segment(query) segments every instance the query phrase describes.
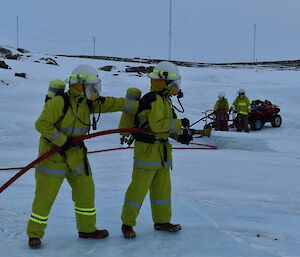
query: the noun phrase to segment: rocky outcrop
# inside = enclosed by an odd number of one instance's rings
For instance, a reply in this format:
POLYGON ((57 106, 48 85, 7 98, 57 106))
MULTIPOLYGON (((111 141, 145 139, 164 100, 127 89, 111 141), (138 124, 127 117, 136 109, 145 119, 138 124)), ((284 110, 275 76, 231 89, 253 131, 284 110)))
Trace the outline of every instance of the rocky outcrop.
POLYGON ((115 69, 116 69, 116 67, 111 65, 106 65, 108 66, 105 66, 98 68, 100 70, 109 72, 115 69))
POLYGON ((26 78, 26 73, 15 73, 15 76, 18 77, 26 78))
POLYGON ((152 72, 154 67, 152 66, 126 66, 125 72, 132 73, 137 73, 141 75, 143 74, 147 74, 152 72))
POLYGON ((11 69, 4 61, 0 61, 0 68, 5 69, 11 69))
POLYGON ((15 60, 21 59, 19 58, 22 57, 22 54, 13 54, 10 50, 6 48, 0 47, 0 56, 1 56, 6 59, 10 59, 15 60))
POLYGON ((18 51, 22 53, 31 53, 27 50, 22 48, 17 48, 18 51))
POLYGON ((48 57, 49 58, 41 58, 39 59, 41 63, 43 63, 53 65, 57 65, 58 67, 58 63, 53 59, 48 57))
POLYGON ((6 56, 11 55, 12 55, 12 52, 9 50, 5 48, 1 47, 0 48, 0 55, 4 58, 6 58, 6 56))

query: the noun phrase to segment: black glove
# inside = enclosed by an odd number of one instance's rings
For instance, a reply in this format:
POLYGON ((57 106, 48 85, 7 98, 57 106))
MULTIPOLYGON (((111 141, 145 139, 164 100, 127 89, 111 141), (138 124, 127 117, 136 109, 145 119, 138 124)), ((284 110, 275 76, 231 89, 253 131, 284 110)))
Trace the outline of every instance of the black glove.
POLYGON ((191 140, 192 142, 193 138, 191 131, 187 129, 183 129, 182 132, 182 134, 178 136, 178 142, 180 142, 180 143, 188 145, 190 142, 191 140))
POLYGON ((181 118, 182 125, 183 127, 188 128, 189 128, 190 124, 190 122, 187 118, 183 118, 182 120, 181 118))
POLYGON ((66 141, 60 148, 59 153, 63 156, 65 156, 65 151, 69 149, 72 145, 72 138, 70 137, 68 137, 66 141))

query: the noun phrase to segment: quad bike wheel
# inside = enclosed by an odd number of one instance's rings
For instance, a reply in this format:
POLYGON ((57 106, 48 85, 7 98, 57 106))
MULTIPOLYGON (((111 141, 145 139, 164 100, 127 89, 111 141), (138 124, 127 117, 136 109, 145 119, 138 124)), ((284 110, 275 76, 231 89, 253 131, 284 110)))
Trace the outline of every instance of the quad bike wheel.
POLYGON ((264 121, 260 118, 258 117, 254 119, 250 125, 252 130, 261 130, 264 125, 264 121))
POLYGON ((273 127, 280 127, 282 123, 282 119, 280 115, 276 114, 277 115, 273 115, 271 121, 272 128, 273 127))

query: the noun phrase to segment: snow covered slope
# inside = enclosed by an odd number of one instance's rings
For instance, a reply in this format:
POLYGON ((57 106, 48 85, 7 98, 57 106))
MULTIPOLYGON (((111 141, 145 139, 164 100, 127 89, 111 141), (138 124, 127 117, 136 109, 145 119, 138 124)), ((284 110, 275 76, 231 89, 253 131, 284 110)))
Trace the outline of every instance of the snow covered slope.
MULTIPOLYGON (((136 228, 137 236, 135 240, 124 240, 120 230, 121 222, 120 217, 125 191, 130 181, 133 155, 132 150, 94 154, 89 156, 94 175, 96 187, 96 197, 97 221, 99 228, 107 228, 110 232, 110 238, 102 240, 83 240, 78 238, 76 228, 70 189, 67 183, 64 184, 52 209, 42 249, 34 251, 27 247, 26 224, 30 214, 35 187, 34 170, 29 171, 0 195, 0 256, 12 257, 19 256, 107 256, 138 257, 142 256, 229 257, 276 257, 280 256, 293 257, 300 256, 300 152, 299 148, 300 132, 299 106, 300 86, 299 72, 256 69, 179 68, 182 75, 182 88, 185 95, 182 101, 186 111, 180 118, 187 117, 193 122, 203 116, 202 111, 212 108, 219 91, 225 91, 230 102, 234 100, 237 90, 241 87, 245 88, 250 99, 268 99, 280 106, 284 124, 279 128, 273 128, 267 124, 263 130, 249 133, 223 132, 213 132, 212 137, 208 139, 195 139, 196 142, 219 146, 219 151, 174 150, 174 168, 172 172, 173 190, 173 221, 182 224, 183 230, 176 234, 162 233, 153 230, 150 212, 149 199, 145 200, 136 228)), ((145 94, 149 87, 149 78, 122 72, 128 63, 88 60, 61 57, 55 59, 59 66, 33 62, 45 56, 36 55, 18 60, 4 60, 13 69, 9 70, 0 69, 0 79, 6 83, 0 83, 0 167, 24 166, 36 158, 39 136, 34 127, 34 123, 41 111, 49 80, 56 78, 66 79, 76 65, 84 63, 92 65, 97 68, 106 65, 116 66, 115 72, 99 71, 103 83, 102 94, 120 97, 125 96, 127 88, 134 86, 140 88, 145 94), (14 72, 27 72, 27 79, 15 77, 14 72)), ((100 149, 119 146, 119 136, 113 135, 87 141, 88 150, 100 149)), ((99 130, 116 128, 120 117, 120 113, 103 114, 100 120, 99 130)), ((0 171, 1 185, 13 175, 15 171, 0 171)), ((194 128, 199 128, 204 125, 197 124, 194 128)))

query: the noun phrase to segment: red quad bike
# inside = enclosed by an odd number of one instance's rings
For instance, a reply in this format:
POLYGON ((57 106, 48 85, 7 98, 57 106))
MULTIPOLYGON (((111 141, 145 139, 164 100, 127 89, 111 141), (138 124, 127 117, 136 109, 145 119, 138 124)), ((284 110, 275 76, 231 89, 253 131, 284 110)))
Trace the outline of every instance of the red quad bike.
POLYGON ((271 102, 267 100, 263 101, 259 100, 253 100, 251 103, 251 111, 249 114, 249 123, 251 127, 252 130, 261 130, 266 122, 271 122, 272 127, 280 127, 282 123, 282 119, 280 115, 278 113, 280 112, 280 108, 276 105, 272 104, 271 102))
MULTIPOLYGON (((272 104, 271 102, 267 100, 263 101, 259 100, 255 100, 251 102, 251 111, 248 118, 250 126, 252 130, 261 130, 266 122, 271 122, 272 127, 280 127, 282 123, 282 118, 278 113, 280 112, 280 108, 276 105, 272 104)), ((216 124, 216 118, 215 114, 213 110, 206 110, 205 112, 201 112, 206 115, 200 120, 204 120, 205 124, 204 128, 215 128, 216 124)), ((234 129, 235 125, 236 113, 234 112, 229 112, 227 117, 228 123, 228 127, 234 129)))

